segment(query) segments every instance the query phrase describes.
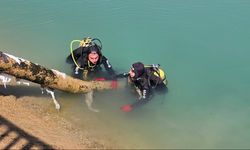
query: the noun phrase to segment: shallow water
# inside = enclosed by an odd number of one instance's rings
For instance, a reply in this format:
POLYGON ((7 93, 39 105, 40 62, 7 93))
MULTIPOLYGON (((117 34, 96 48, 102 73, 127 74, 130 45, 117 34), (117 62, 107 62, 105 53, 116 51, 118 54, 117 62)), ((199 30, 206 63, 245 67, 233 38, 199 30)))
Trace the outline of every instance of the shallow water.
POLYGON ((80 39, 87 36, 100 38, 104 47, 103 52, 109 59, 115 69, 119 72, 127 71, 130 65, 136 61, 142 61, 147 64, 158 63, 167 71, 169 86, 169 91, 166 97, 157 96, 149 103, 141 108, 130 113, 124 113, 119 110, 119 106, 132 102, 135 97, 126 90, 95 92, 94 107, 100 110, 100 113, 95 113, 88 110, 82 95, 76 95, 64 93, 57 91, 56 95, 62 107, 60 114, 84 130, 88 129, 95 137, 100 139, 104 138, 116 144, 120 148, 250 148, 249 142, 250 134, 248 117, 250 113, 249 92, 250 88, 249 81, 250 69, 249 65, 250 13, 250 0, 208 0, 204 1, 194 0, 180 0, 176 1, 170 0, 128 0, 124 1, 116 0, 99 0, 90 1, 84 0, 64 1, 60 0, 48 1, 16 0, 9 1, 3 0, 0 3, 0 50, 33 61, 49 68, 55 68, 70 75, 70 66, 65 63, 65 58, 69 53, 69 45, 72 39, 80 39))

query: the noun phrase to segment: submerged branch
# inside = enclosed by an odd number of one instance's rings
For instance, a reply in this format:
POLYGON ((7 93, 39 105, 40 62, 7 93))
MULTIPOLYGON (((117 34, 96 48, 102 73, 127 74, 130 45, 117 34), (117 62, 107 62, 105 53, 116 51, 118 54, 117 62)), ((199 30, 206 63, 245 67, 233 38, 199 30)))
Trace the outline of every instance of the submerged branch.
MULTIPOLYGON (((0 52, 0 71, 1 73, 5 73, 13 76, 19 79, 22 79, 30 81, 39 84, 43 87, 60 90, 63 91, 74 93, 87 93, 92 91, 93 90, 97 90, 112 89, 111 82, 109 81, 85 81, 78 79, 72 77, 67 75, 66 74, 53 69, 48 69, 40 65, 36 64, 24 59, 16 57, 12 55, 6 53, 0 52)), ((5 79, 6 83, 9 80, 5 79)))

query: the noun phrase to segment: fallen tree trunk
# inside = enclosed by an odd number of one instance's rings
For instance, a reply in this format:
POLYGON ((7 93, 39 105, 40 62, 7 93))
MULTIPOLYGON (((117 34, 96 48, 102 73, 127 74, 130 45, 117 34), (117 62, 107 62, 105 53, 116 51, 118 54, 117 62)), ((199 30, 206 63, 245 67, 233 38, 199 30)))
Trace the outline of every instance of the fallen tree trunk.
POLYGON ((110 81, 85 81, 78 79, 74 78, 56 70, 46 68, 37 64, 31 62, 27 60, 20 58, 14 56, 0 51, 0 72, 8 74, 16 77, 17 78, 23 79, 39 84, 43 87, 46 87, 63 91, 74 93, 85 93, 89 92, 93 90, 97 90, 112 89, 112 82, 110 81))

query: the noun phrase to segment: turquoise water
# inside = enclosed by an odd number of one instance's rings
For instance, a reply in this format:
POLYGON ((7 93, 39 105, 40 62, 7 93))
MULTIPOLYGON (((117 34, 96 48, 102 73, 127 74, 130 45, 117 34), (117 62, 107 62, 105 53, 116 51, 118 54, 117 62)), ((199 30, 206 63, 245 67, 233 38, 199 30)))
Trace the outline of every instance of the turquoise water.
MULTIPOLYGON (((65 63, 65 58, 68 54, 71 40, 80 39, 87 36, 100 38, 104 48, 103 52, 109 59, 115 69, 119 72, 127 71, 130 65, 136 61, 142 61, 147 64, 158 63, 167 71, 169 83, 169 93, 164 97, 158 96, 152 101, 141 108, 130 113, 124 113, 119 110, 120 106, 131 102, 135 99, 125 90, 99 92, 95 93, 94 107, 99 109, 101 113, 95 113, 88 110, 83 100, 83 96, 57 92, 57 97, 63 109, 58 114, 70 120, 83 130, 87 130, 95 137, 100 140, 107 140, 113 143, 118 148, 250 148, 249 140, 250 136, 250 123, 249 119, 250 111, 250 84, 250 62, 249 55, 250 43, 250 0, 154 0, 95 0, 91 1, 85 0, 76 0, 70 1, 62 0, 44 1, 20 0, 0 0, 0 50, 22 57, 50 68, 54 68, 70 74, 70 66, 65 63)), ((54 105, 50 104, 53 110, 54 105)))

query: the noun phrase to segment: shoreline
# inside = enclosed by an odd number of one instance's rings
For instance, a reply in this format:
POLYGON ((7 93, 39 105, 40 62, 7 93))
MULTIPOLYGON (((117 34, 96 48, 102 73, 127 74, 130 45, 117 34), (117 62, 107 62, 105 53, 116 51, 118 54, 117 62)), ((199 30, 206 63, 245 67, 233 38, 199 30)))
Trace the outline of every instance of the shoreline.
POLYGON ((71 123, 58 115, 45 110, 45 106, 33 102, 36 97, 23 96, 25 97, 16 98, 15 96, 9 95, 11 96, 0 96, 0 149, 4 148, 11 145, 11 148, 20 149, 29 143, 34 143, 32 148, 36 148, 40 149, 43 144, 50 146, 54 149, 112 149, 112 144, 105 140, 104 139, 105 143, 95 140, 88 131, 81 131, 71 123), (14 139, 22 139, 17 141, 14 139), (41 145, 37 144, 38 143, 42 143, 41 145), (9 129, 11 132, 7 132, 9 129), (27 141, 25 142, 19 142, 21 141, 27 141))

